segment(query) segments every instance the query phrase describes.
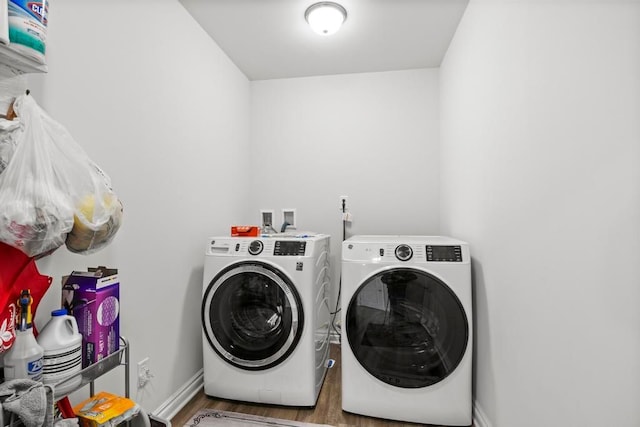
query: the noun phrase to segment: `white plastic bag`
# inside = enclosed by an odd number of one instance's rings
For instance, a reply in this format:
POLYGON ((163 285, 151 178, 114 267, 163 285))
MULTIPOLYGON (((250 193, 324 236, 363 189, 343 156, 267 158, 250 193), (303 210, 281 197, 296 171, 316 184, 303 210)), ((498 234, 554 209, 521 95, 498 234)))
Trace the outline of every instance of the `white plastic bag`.
POLYGON ((0 174, 4 171, 10 160, 17 145, 16 137, 20 134, 20 124, 18 120, 14 120, 12 121, 0 118, 0 174))
MULTIPOLYGON (((26 76, 20 73, 6 65, 0 63, 0 174, 5 169, 9 162, 17 145, 16 136, 19 132, 20 123, 18 119, 5 118, 5 113, 8 114, 12 111, 12 104, 16 97, 24 94, 27 86, 26 76)), ((5 12, 6 10, 6 1, 5 3, 5 12)))
POLYGON ((29 256, 41 256, 51 252, 66 243, 69 250, 78 253, 91 253, 103 247, 112 240, 121 223, 122 206, 112 190, 109 177, 94 163, 74 140, 65 128, 47 115, 29 95, 21 95, 15 100, 14 109, 20 121, 21 129, 12 158, 0 177, 0 240, 21 250, 29 256))

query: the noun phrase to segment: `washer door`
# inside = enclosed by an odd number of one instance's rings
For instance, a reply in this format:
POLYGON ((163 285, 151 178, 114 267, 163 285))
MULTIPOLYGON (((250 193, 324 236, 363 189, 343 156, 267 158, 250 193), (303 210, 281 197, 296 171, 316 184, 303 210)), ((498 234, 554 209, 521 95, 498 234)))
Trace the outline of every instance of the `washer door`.
POLYGON ((277 365, 287 358, 299 341, 303 328, 304 319, 301 300, 292 283, 280 270, 266 263, 248 261, 234 264, 220 271, 209 284, 203 296, 202 309, 202 323, 205 335, 212 348, 226 361, 234 366, 248 370, 262 370, 277 365))
POLYGON ((349 344, 357 360, 371 375, 388 384, 404 388, 417 388, 429 386, 441 381, 454 371, 464 356, 469 337, 468 321, 461 302, 454 293, 443 281, 423 271, 409 268, 394 268, 377 274, 366 279, 351 298, 346 315, 346 333, 349 344))

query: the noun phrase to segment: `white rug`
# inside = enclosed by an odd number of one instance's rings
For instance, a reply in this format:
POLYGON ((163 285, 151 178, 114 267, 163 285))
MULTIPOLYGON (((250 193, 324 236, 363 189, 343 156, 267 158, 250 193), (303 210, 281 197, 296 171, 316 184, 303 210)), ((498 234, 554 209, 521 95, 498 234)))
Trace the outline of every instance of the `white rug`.
POLYGON ((317 424, 265 417, 211 409, 199 410, 184 427, 232 427, 255 426, 284 427, 332 427, 325 424, 317 424))

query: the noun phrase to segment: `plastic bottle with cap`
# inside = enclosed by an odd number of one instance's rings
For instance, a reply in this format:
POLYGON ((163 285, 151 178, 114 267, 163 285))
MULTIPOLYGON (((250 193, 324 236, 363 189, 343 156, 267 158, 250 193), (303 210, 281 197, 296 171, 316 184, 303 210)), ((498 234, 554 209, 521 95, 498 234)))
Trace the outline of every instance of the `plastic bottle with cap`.
POLYGON ((31 307, 32 299, 29 290, 23 290, 18 302, 21 311, 19 324, 15 331, 15 339, 11 347, 4 355, 4 375, 5 381, 16 379, 30 379, 34 381, 42 381, 43 354, 44 355, 43 349, 38 343, 33 333, 31 318, 31 307))
MULTIPOLYGON (((51 312, 51 317, 38 336, 37 340, 43 351, 43 384, 57 384, 82 370, 82 336, 79 331, 75 317, 68 314, 66 309, 59 309, 51 312)), ((65 381, 63 391, 60 387, 56 387, 56 392, 62 392, 80 383, 82 379, 79 374, 75 380, 65 381)))

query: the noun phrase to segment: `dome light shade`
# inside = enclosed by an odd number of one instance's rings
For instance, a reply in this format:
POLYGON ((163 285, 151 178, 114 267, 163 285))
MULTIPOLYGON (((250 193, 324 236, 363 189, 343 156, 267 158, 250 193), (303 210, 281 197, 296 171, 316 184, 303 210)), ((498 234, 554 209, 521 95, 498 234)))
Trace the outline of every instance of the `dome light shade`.
POLYGON ((313 30, 317 34, 325 36, 333 34, 338 31, 345 20, 346 20, 347 14, 346 10, 340 5, 334 2, 318 2, 308 7, 305 13, 305 18, 313 30))

